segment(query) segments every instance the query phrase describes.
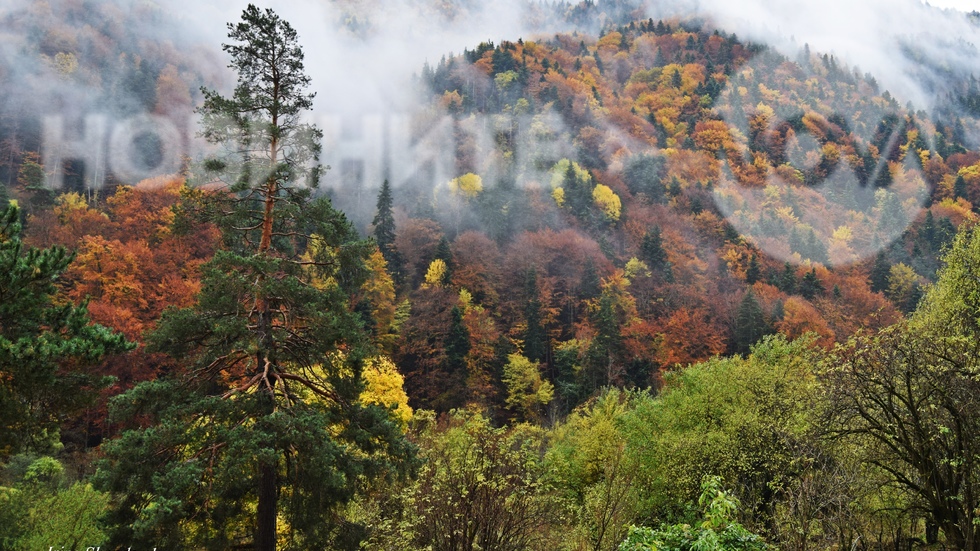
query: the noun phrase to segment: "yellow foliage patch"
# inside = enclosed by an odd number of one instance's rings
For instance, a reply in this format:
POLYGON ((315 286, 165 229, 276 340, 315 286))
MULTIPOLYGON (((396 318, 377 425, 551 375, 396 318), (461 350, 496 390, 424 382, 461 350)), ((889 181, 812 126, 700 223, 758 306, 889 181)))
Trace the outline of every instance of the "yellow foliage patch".
POLYGON ((622 206, 619 196, 610 188, 602 184, 598 184, 593 191, 593 201, 603 212, 608 219, 615 222, 619 220, 622 206))

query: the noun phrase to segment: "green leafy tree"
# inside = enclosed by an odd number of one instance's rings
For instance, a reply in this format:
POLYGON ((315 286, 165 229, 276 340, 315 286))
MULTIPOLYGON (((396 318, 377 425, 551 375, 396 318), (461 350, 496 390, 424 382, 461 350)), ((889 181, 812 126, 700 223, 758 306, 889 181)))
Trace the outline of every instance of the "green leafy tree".
POLYGON ((717 358, 667 375, 663 392, 652 402, 641 402, 631 419, 623 419, 629 433, 648 440, 644 446, 635 446, 635 460, 645 470, 639 477, 650 485, 644 488, 644 515, 665 522, 692 521, 688 504, 696 502, 704 475, 718 475, 728 480, 744 507, 739 516, 749 529, 772 528, 777 513, 789 497, 783 493, 794 478, 821 474, 820 467, 814 463, 818 441, 823 397, 812 367, 820 360, 812 339, 802 338, 790 343, 781 335, 767 337, 754 347, 748 357, 717 358))
MULTIPOLYGON (((49 547, 54 543, 66 550, 81 551, 104 543, 105 534, 99 520, 109 506, 110 498, 109 494, 96 491, 90 483, 78 482, 64 489, 44 496, 32 504, 31 512, 25 520, 27 525, 27 534, 20 539, 16 548, 24 551, 49 547)), ((29 488, 28 491, 37 491, 37 488, 29 488)))
POLYGON ((554 395, 554 387, 550 382, 542 378, 539 363, 530 361, 527 357, 518 354, 509 354, 508 362, 504 367, 503 381, 507 389, 506 403, 521 419, 528 421, 534 421, 540 419, 543 407, 550 403, 554 395))
POLYGON ((25 551, 50 547, 74 551, 80 551, 104 543, 105 535, 99 519, 108 507, 110 498, 108 494, 95 491, 90 484, 83 482, 67 483, 64 466, 49 455, 33 459, 31 454, 21 454, 12 459, 5 469, 7 477, 13 478, 11 487, 0 487, 0 549, 18 551, 25 551), (27 465, 22 469, 17 467, 27 465))
POLYGON ((90 403, 95 391, 111 382, 86 372, 83 368, 93 365, 106 355, 126 351, 132 347, 122 336, 102 326, 89 324, 87 308, 56 299, 56 283, 74 258, 66 249, 58 247, 42 250, 25 246, 21 239, 20 209, 8 203, 0 212, 0 458, 25 449, 43 451, 56 437, 61 421, 90 403))
POLYGON ((231 99, 204 90, 203 137, 226 148, 227 155, 206 161, 207 181, 222 180, 225 190, 193 192, 193 212, 221 228, 224 245, 203 268, 202 289, 193 308, 167 311, 149 340, 151 347, 181 360, 185 367, 168 377, 142 384, 112 401, 113 420, 142 419, 140 425, 103 447, 107 457, 98 470, 98 483, 118 496, 111 520, 114 527, 110 545, 228 548, 243 544, 262 551, 274 550, 281 536, 308 547, 325 547, 345 533, 339 510, 367 480, 402 469, 412 451, 386 409, 360 403, 362 362, 372 352, 350 298, 368 277, 365 261, 374 249, 326 199, 311 198, 322 168, 318 164, 320 131, 302 122, 302 113, 313 105, 296 31, 275 13, 248 5, 239 23, 229 24, 231 43, 224 46, 240 79, 231 99))
POLYGON ((545 456, 545 480, 556 492, 555 507, 569 524, 562 534, 564 549, 612 549, 625 537, 629 526, 641 517, 644 491, 647 487, 649 472, 640 460, 644 457, 640 452, 652 444, 649 432, 637 430, 642 421, 635 417, 639 408, 652 406, 653 398, 645 392, 609 389, 575 410, 549 433, 550 446, 545 456))
POLYGON ((892 266, 889 272, 888 282, 888 286, 885 290, 885 295, 895 303, 903 312, 908 313, 914 310, 921 296, 921 290, 918 282, 919 276, 912 268, 903 263, 899 263, 892 266))
POLYGON ((927 516, 926 543, 937 543, 940 531, 949 549, 980 549, 980 467, 975 459, 980 456, 980 387, 975 374, 980 370, 980 280, 977 268, 980 263, 980 231, 962 229, 945 258, 946 266, 908 321, 872 335, 852 338, 846 346, 838 349, 826 373, 835 422, 834 434, 841 440, 857 444, 865 465, 882 473, 888 482, 907 495, 905 514, 923 510, 927 516))
POLYGON ((484 549, 515 551, 555 549, 554 542, 546 541, 548 526, 554 521, 553 500, 546 486, 541 483, 543 434, 541 429, 525 424, 496 429, 483 415, 463 410, 453 410, 438 423, 431 421, 418 434, 423 463, 416 480, 398 495, 393 522, 378 522, 368 542, 370 549, 400 550, 405 549, 430 549, 434 551, 473 551, 484 549))

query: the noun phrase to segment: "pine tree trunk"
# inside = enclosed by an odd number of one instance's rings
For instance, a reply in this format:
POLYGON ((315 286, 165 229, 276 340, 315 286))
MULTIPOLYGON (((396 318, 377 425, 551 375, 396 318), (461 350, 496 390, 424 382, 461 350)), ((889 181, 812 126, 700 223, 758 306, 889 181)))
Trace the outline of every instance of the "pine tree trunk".
POLYGON ((277 523, 277 479, 276 464, 264 462, 259 465, 259 483, 257 515, 257 529, 255 541, 255 551, 275 551, 276 547, 277 523))
MULTIPOLYGON (((277 542, 278 481, 276 460, 270 461, 260 461, 259 466, 257 517, 257 527, 255 541, 255 551, 275 551, 277 542)), ((263 389, 265 398, 260 416, 266 416, 273 413, 275 406, 275 400, 272 388, 263 389)))
MULTIPOLYGON (((256 551, 275 551, 277 531, 276 527, 277 515, 277 471, 275 463, 261 462, 259 466, 259 481, 257 514, 256 551)), ((274 135, 270 144, 270 173, 266 186, 262 233, 258 253, 266 253, 271 246, 276 190, 277 192, 276 169, 278 146, 278 140, 274 135)), ((257 298, 256 305, 259 312, 259 338, 262 346, 268 350, 272 345, 271 324, 271 315, 267 298, 261 294, 257 298)), ((273 411, 275 397, 269 387, 269 406, 267 414, 273 411)), ((273 113, 272 127, 276 128, 278 121, 277 113, 273 113)), ((275 93, 274 97, 278 97, 278 81, 274 87, 275 93)), ((268 362, 269 358, 262 356, 263 362, 268 362)), ((261 362, 257 368, 264 369, 261 362)), ((265 277, 259 277, 261 282, 265 277)), ((268 381, 270 385, 274 382, 268 381)))

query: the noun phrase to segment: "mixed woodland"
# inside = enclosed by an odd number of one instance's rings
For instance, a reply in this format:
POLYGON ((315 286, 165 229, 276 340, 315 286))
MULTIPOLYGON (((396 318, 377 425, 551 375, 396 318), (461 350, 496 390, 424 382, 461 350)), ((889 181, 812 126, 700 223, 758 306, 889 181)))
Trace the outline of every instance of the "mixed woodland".
POLYGON ((230 28, 223 54, 181 49, 171 37, 133 35, 129 20, 171 21, 149 2, 130 9, 68 1, 35 2, 0 25, 23 30, 17 45, 33 66, 1 64, 0 179, 0 549, 372 549, 399 550, 980 549, 980 154, 965 121, 980 94, 974 78, 929 113, 901 103, 869 76, 808 47, 792 59, 697 20, 641 20, 626 7, 601 15, 593 3, 541 6, 598 28, 479 45, 420 68, 416 83, 425 105, 416 127, 450 122, 452 178, 434 184, 425 167, 406 181, 360 183, 374 200, 368 216, 337 209, 344 188, 325 189, 318 130, 302 118, 314 105, 305 71, 317 58, 276 13, 250 6, 230 28), (93 188, 80 161, 44 167, 38 110, 46 103, 79 110, 96 104, 121 115, 151 112, 184 126, 197 111, 201 140, 251 151, 244 163, 215 155, 186 161, 179 172, 125 185, 108 174, 93 188), (230 97, 216 91, 228 62, 239 83, 230 97), (54 170, 67 173, 63 190, 45 185, 54 170))

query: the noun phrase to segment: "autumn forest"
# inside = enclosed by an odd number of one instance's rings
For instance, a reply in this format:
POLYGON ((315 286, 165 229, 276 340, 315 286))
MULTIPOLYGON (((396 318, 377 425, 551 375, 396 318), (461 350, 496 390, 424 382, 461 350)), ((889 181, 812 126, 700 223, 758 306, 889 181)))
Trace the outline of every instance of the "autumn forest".
MULTIPOLYGON (((377 167, 336 155, 338 130, 313 116, 325 99, 314 92, 318 53, 282 14, 262 6, 237 7, 220 44, 193 43, 178 16, 153 3, 27 0, 0 10, 0 438, 0 551, 113 549, 544 550, 980 550, 980 141, 976 140, 980 84, 972 74, 941 73, 948 82, 928 107, 892 94, 870 73, 804 43, 792 54, 736 35, 705 16, 649 17, 642 1, 525 2, 529 19, 555 31, 480 41, 415 66, 409 91, 419 106, 404 126, 408 155, 386 154, 377 167)), ((357 2, 330 2, 341 15, 334 31, 367 44, 379 31, 357 2)), ((424 17, 451 21, 476 8, 466 2, 418 2, 424 17)), ((935 67, 924 50, 904 52, 924 67, 935 67)), ((980 13, 956 15, 978 34, 980 13)))

